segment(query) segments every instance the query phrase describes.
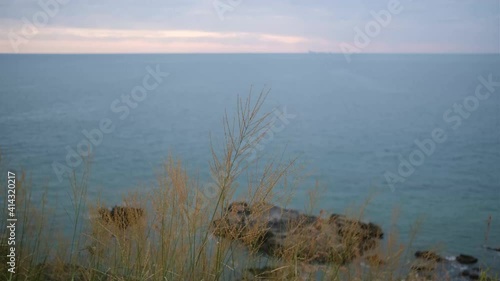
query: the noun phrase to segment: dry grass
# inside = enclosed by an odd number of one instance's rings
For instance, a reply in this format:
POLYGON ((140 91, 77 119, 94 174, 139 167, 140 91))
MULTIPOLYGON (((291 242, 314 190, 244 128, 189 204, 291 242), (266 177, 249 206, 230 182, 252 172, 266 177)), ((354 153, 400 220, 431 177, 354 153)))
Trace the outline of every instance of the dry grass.
MULTIPOLYGON (((235 228, 233 235, 237 240, 216 238, 211 234, 214 223, 226 218, 229 204, 235 200, 234 193, 243 174, 248 178, 245 201, 252 205, 261 206, 264 213, 268 202, 276 202, 286 205, 297 177, 295 159, 284 163, 275 159, 267 162, 257 169, 247 160, 248 152, 256 142, 262 139, 272 124, 270 114, 260 114, 267 93, 263 92, 255 99, 238 99, 236 118, 224 117, 224 141, 221 154, 212 144, 210 170, 213 181, 208 185, 203 185, 189 176, 181 161, 172 156, 167 159, 157 177, 157 184, 152 187, 145 187, 139 192, 125 195, 123 207, 133 211, 118 208, 111 210, 100 201, 89 202, 87 196, 87 185, 90 172, 88 164, 79 175, 75 173, 70 180, 72 209, 69 213, 72 219, 72 235, 69 239, 59 235, 51 228, 50 215, 44 197, 40 205, 35 205, 29 189, 30 183, 25 174, 17 175, 17 214, 19 221, 17 236, 17 274, 7 274, 5 257, 6 245, 0 243, 0 280, 124 280, 164 281, 169 280, 377 280, 383 281, 400 280, 401 259, 406 247, 399 245, 396 231, 386 231, 384 248, 373 246, 369 256, 355 251, 353 246, 362 243, 363 235, 355 223, 348 227, 342 243, 323 241, 316 245, 310 241, 312 233, 296 231, 296 235, 291 235, 278 259, 269 259, 258 250, 261 245, 263 230, 267 226, 257 224, 245 232, 245 237, 240 237, 242 232, 235 228), (322 252, 319 246, 324 244, 349 249, 346 259, 355 261, 344 265, 342 261, 320 265, 311 265, 300 256, 305 247, 311 251, 322 252), (369 270, 359 265, 362 260, 371 266, 369 270), (89 215, 92 219, 86 224, 83 219, 89 215), (286 192, 277 192, 277 187, 286 192)), ((0 220, 1 236, 7 235, 5 220, 0 220)), ((327 229, 328 225, 318 221, 317 229, 327 229)), ((6 217, 6 207, 2 206, 0 217, 6 217)), ((320 236, 316 239, 331 239, 331 236, 320 236)), ((2 180, 2 191, 6 181, 2 180)))

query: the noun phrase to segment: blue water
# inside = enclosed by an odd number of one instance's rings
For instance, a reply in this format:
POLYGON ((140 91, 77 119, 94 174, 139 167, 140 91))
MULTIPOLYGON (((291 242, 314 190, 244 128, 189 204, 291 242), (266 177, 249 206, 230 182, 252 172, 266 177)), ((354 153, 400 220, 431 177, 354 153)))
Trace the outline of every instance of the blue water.
POLYGON ((304 181, 298 186, 290 207, 302 209, 307 205, 306 196, 318 180, 321 189, 315 211, 343 212, 350 207, 362 205, 366 199, 373 197, 365 212, 365 217, 389 230, 392 225, 399 231, 401 242, 408 241, 412 226, 421 221, 414 244, 415 249, 438 247, 446 254, 468 253, 477 256, 491 266, 500 265, 500 255, 483 249, 487 218, 492 215, 488 244, 500 248, 500 86, 487 98, 478 102, 477 108, 454 129, 455 122, 445 122, 443 114, 474 93, 481 76, 493 75, 493 80, 500 81, 500 59, 498 55, 358 55, 348 64, 342 54, 285 54, 249 55, 0 55, 0 146, 4 160, 10 169, 25 169, 31 173, 36 191, 48 187, 49 201, 61 215, 68 206, 68 181, 59 182, 52 166, 54 162, 66 164, 66 146, 76 149, 83 136, 82 131, 98 128, 100 120, 108 117, 115 127, 113 132, 104 135, 102 143, 93 149, 92 175, 89 190, 90 199, 100 197, 110 205, 120 203, 124 192, 150 187, 162 162, 170 153, 183 159, 189 171, 204 181, 208 180, 210 133, 217 144, 222 142, 222 117, 225 109, 233 110, 237 95, 247 96, 252 86, 255 94, 266 88, 272 88, 264 110, 277 107, 294 116, 258 153, 265 156, 284 152, 287 158, 298 157, 303 167, 304 181), (388 171, 398 175, 399 155, 406 159, 416 149, 415 140, 428 139, 435 128, 442 128, 447 136, 412 174, 389 189, 384 174, 388 171), (157 67, 170 74, 136 106, 124 120, 110 106, 142 82, 148 67, 157 67))

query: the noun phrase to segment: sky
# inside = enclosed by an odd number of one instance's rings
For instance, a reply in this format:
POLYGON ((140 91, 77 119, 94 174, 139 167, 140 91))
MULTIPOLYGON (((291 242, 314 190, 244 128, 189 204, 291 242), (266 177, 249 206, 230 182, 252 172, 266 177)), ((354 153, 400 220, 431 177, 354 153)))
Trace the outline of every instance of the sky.
POLYGON ((0 0, 0 53, 302 53, 306 52, 361 53, 500 53, 500 0, 196 0, 39 0, 0 0))

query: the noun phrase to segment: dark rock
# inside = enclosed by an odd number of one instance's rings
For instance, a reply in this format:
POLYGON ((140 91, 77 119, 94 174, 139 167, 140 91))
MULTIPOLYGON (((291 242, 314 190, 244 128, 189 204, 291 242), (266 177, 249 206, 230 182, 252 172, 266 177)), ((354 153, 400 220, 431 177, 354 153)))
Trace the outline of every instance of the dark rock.
POLYGON ((139 221, 139 219, 143 217, 145 212, 142 208, 138 208, 119 206, 115 206, 110 210, 106 208, 102 208, 98 209, 98 213, 105 224, 112 224, 116 225, 120 229, 124 230, 130 226, 133 225, 139 221))
POLYGON ((475 267, 474 268, 468 269, 465 270, 461 272, 461 275, 465 277, 467 277, 472 280, 479 280, 481 274, 481 270, 479 268, 475 267))
POLYGON ((471 280, 475 280, 492 281, 498 281, 498 279, 494 277, 490 276, 488 276, 488 270, 484 270, 478 267, 472 267, 474 268, 467 269, 462 271, 461 274, 462 277, 466 277, 471 280))
POLYGON ((499 248, 495 248, 486 246, 485 248, 489 250, 496 251, 500 252, 500 246, 499 248))
POLYGON ((430 251, 419 251, 415 252, 415 257, 418 258, 430 261, 440 262, 443 261, 443 258, 434 252, 430 251))
POLYGON ((346 219, 345 215, 331 214, 329 222, 336 224, 339 230, 339 234, 345 235, 350 231, 353 226, 356 229, 362 229, 362 234, 364 238, 375 238, 382 239, 384 235, 380 227, 370 222, 368 223, 363 223, 363 222, 346 219))
POLYGON ((380 227, 372 223, 365 223, 357 220, 349 219, 345 216, 334 214, 327 219, 319 217, 303 214, 295 210, 282 208, 265 203, 258 203, 251 206, 245 202, 233 202, 226 210, 221 218, 214 221, 210 230, 217 236, 240 241, 251 249, 281 258, 296 257, 306 263, 325 263, 332 262, 342 264, 349 262, 376 246, 379 239, 383 238, 383 233, 380 227))
POLYGON ((472 256, 468 255, 460 254, 460 255, 456 257, 456 261, 462 264, 474 264, 478 262, 478 259, 472 256))

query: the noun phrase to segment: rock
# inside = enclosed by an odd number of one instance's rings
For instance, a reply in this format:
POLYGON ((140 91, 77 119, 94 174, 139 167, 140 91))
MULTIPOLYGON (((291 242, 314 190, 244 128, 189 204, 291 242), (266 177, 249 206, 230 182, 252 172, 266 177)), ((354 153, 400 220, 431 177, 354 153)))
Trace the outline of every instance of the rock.
POLYGON ((472 256, 461 254, 455 258, 458 263, 465 264, 474 264, 478 262, 478 259, 472 256))
POLYGON ((104 208, 99 208, 98 213, 105 224, 114 224, 120 229, 124 230, 130 226, 136 224, 139 220, 139 219, 143 217, 145 212, 142 208, 138 208, 119 206, 114 206, 111 210, 104 208))
POLYGON ((465 277, 467 277, 472 280, 479 280, 481 273, 481 272, 480 268, 475 267, 471 269, 467 269, 461 272, 461 275, 465 277))
POLYGON ((474 267, 469 269, 464 270, 461 272, 461 276, 466 277, 467 277, 471 280, 475 280, 492 281, 497 281, 499 280, 491 276, 488 276, 487 272, 489 271, 485 270, 484 270, 478 267, 474 267))
POLYGON ((486 246, 485 248, 489 250, 500 252, 500 246, 499 248, 495 248, 486 246))
POLYGON ((303 214, 295 210, 283 208, 265 203, 258 203, 251 206, 245 202, 233 202, 225 211, 222 217, 213 222, 211 230, 215 236, 241 241, 252 250, 256 250, 280 258, 292 258, 296 257, 300 260, 307 263, 327 263, 332 262, 340 264, 345 264, 360 256, 365 252, 375 247, 379 239, 383 238, 383 233, 380 227, 372 223, 365 223, 357 220, 349 219, 341 215, 334 214, 327 218, 319 217, 303 214))
POLYGON ((443 258, 434 252, 430 251, 419 251, 415 252, 415 257, 418 258, 430 261, 440 262, 443 261, 443 258))

